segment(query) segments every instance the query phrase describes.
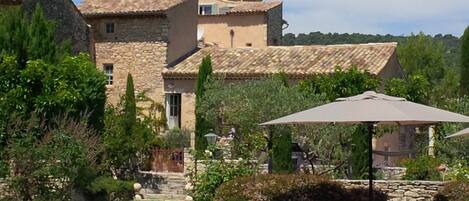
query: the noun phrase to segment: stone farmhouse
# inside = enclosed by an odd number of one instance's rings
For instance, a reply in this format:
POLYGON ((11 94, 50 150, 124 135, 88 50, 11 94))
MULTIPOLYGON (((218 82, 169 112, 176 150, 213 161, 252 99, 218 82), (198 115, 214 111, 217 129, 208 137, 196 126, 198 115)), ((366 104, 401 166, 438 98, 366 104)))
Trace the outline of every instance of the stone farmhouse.
MULTIPOLYGON (((127 73, 133 74, 135 87, 138 92, 144 92, 155 101, 164 102, 169 127, 194 128, 195 120, 195 96, 194 91, 198 68, 204 56, 211 55, 215 74, 224 75, 229 82, 262 78, 278 72, 285 72, 292 82, 307 78, 312 75, 320 73, 332 73, 337 65, 345 69, 354 66, 383 78, 401 77, 403 74, 396 53, 397 43, 380 43, 370 44, 314 46, 280 46, 282 33, 285 22, 282 18, 282 2, 264 2, 257 0, 243 1, 227 0, 156 0, 83 0, 79 8, 92 29, 97 67, 103 70, 108 78, 108 102, 115 105, 125 90, 127 73)), ((387 152, 406 152, 409 148, 408 140, 397 132, 374 141, 375 149, 387 152)), ((377 155, 375 161, 379 164, 393 165, 401 156, 391 158, 377 155)))

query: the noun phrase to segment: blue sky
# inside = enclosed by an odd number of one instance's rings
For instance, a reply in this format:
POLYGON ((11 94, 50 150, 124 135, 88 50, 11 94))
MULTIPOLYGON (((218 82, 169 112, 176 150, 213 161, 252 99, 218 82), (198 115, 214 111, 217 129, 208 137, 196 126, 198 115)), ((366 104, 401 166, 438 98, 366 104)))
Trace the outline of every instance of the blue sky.
MULTIPOLYGON (((466 26, 469 26, 469 0, 284 0, 284 19, 289 22, 290 26, 284 33, 292 32, 295 33, 308 33, 312 31, 350 33, 392 34, 395 35, 405 35, 422 31, 429 34, 447 33, 460 36, 466 26)), ((77 3, 81 0, 73 0, 77 3)))

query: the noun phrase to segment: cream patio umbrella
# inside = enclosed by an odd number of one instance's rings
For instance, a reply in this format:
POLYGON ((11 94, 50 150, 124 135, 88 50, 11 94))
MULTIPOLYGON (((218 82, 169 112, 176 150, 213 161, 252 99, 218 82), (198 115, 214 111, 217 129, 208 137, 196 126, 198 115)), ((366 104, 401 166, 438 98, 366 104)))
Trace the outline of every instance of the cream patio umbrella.
POLYGON ((369 192, 370 200, 373 200, 372 187, 373 189, 372 174, 372 137, 375 132, 374 125, 379 124, 412 125, 432 124, 442 122, 469 122, 469 117, 459 114, 435 108, 420 104, 414 103, 403 98, 389 96, 372 91, 368 91, 363 94, 346 98, 339 98, 334 102, 283 117, 267 122, 260 124, 263 126, 283 124, 309 124, 332 123, 359 124, 367 124, 369 137, 368 143, 369 145, 369 192))
POLYGON ((469 128, 467 128, 465 129, 453 134, 446 137, 445 138, 460 137, 464 136, 469 137, 469 128))

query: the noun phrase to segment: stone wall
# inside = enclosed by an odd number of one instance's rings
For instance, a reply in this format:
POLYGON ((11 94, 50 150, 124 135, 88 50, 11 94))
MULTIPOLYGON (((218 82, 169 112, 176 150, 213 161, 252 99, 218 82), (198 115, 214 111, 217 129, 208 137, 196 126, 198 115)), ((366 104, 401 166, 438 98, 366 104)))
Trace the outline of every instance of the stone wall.
POLYGON ((283 16, 282 9, 283 5, 282 4, 272 9, 267 12, 267 45, 270 46, 277 46, 282 44, 282 36, 283 16))
POLYGON ((118 17, 109 17, 93 18, 89 18, 88 21, 93 28, 94 33, 94 38, 97 43, 108 42, 163 42, 168 43, 169 22, 167 18, 162 16, 120 16, 118 17), (113 23, 114 25, 114 33, 106 33, 106 24, 113 23))
POLYGON ((406 171, 406 168, 402 167, 379 167, 378 170, 378 174, 381 174, 384 180, 401 180, 404 175, 406 171))
POLYGON ((27 13, 32 13, 34 10, 37 4, 40 4, 44 11, 45 16, 50 20, 53 20, 56 24, 56 28, 55 39, 60 42, 66 41, 70 41, 73 54, 77 54, 80 52, 85 52, 93 54, 92 49, 92 36, 90 32, 90 29, 84 18, 71 0, 23 0, 23 7, 27 13))
POLYGON ((107 85, 108 102, 112 104, 117 104, 119 101, 121 96, 125 93, 127 76, 130 72, 134 79, 134 84, 136 92, 140 92, 145 91, 147 96, 158 102, 163 103, 164 99, 163 86, 163 80, 161 74, 161 72, 166 64, 166 43, 158 42, 103 42, 99 43, 96 43, 96 64, 98 69, 103 69, 104 64, 113 64, 113 85, 107 85))
MULTIPOLYGON (((379 189, 388 194, 390 201, 420 201, 432 200, 434 195, 444 186, 445 182, 437 181, 415 181, 393 180, 387 180, 389 181, 381 180, 377 180, 373 182, 376 189, 379 189)), ((336 180, 344 184, 346 188, 353 188, 357 187, 368 188, 368 180, 336 180)))

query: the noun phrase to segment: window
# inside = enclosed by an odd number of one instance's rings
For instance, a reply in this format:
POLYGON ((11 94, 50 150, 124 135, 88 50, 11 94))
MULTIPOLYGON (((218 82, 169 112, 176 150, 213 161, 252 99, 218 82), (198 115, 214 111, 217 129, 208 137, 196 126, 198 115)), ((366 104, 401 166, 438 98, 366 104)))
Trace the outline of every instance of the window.
POLYGON ((214 14, 213 11, 213 6, 211 5, 200 5, 199 10, 199 14, 202 15, 210 15, 214 14))
POLYGON ((114 23, 106 23, 106 33, 114 33, 115 29, 114 23))
POLYGON ((171 128, 180 127, 181 111, 181 94, 177 93, 169 93, 171 94, 166 94, 166 111, 168 122, 168 126, 171 130, 171 128))
POLYGON ((107 85, 113 85, 113 64, 104 64, 104 72, 107 78, 107 85))
POLYGON ((252 43, 246 43, 247 48, 248 47, 252 47, 252 43))

